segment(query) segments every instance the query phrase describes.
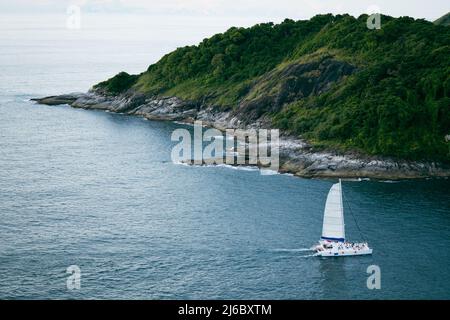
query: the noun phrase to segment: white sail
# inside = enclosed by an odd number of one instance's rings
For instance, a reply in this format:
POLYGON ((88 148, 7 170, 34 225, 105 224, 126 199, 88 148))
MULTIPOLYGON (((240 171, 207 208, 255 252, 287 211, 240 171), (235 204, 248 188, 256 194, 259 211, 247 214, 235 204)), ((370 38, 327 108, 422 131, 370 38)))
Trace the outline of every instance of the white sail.
POLYGON ((345 241, 345 234, 344 215, 343 211, 342 190, 341 180, 339 183, 333 185, 329 192, 326 203, 325 207, 323 225, 322 235, 322 239, 336 241, 345 241))

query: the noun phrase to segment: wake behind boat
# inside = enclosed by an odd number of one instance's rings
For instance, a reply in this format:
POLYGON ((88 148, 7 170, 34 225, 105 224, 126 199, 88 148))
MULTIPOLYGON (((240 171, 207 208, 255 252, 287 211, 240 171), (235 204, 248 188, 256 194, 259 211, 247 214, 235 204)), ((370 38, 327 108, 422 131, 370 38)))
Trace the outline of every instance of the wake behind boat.
POLYGON ((342 183, 340 179, 338 183, 333 185, 330 190, 327 199, 325 207, 323 225, 322 236, 318 245, 311 249, 317 252, 313 255, 327 257, 344 256, 367 255, 372 254, 372 250, 366 242, 360 243, 353 243, 345 241, 345 232, 344 213, 342 195, 342 183))

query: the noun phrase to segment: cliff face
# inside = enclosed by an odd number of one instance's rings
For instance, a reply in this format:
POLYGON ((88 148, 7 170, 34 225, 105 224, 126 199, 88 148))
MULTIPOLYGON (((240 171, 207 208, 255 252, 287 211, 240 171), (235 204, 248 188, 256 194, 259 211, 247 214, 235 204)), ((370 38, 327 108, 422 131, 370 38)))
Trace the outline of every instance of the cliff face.
POLYGON ((335 60, 331 57, 325 57, 320 60, 306 63, 291 63, 281 68, 269 72, 253 83, 248 94, 246 94, 235 110, 234 113, 242 118, 245 123, 249 124, 256 121, 264 115, 277 113, 281 111, 284 106, 296 101, 328 92, 334 84, 340 81, 345 77, 350 75, 356 72, 357 68, 349 63, 335 60))

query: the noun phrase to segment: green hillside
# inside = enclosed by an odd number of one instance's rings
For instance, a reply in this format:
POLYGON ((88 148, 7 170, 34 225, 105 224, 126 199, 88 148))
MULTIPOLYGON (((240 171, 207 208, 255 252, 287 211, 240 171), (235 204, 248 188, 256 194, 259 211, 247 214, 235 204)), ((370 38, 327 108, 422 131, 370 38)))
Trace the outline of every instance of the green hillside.
POLYGON ((249 123, 261 117, 271 119, 275 127, 307 139, 317 146, 356 150, 366 153, 410 159, 429 159, 450 162, 450 148, 444 137, 450 133, 450 28, 407 17, 397 18, 383 16, 381 30, 369 30, 366 26, 367 15, 357 18, 347 15, 319 15, 307 21, 286 20, 280 24, 265 23, 248 28, 232 28, 203 41, 199 45, 180 48, 168 54, 137 77, 122 73, 93 87, 115 95, 129 90, 160 96, 173 96, 215 105, 230 110, 249 123))
POLYGON ((449 26, 450 24, 450 12, 448 13, 435 21, 433 22, 437 25, 449 26))

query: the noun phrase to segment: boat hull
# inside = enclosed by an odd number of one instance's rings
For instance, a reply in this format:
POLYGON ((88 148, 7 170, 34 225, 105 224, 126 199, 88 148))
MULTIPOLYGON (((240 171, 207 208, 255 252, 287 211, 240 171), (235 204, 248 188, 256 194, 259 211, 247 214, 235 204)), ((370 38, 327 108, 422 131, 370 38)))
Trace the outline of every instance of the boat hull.
POLYGON ((371 249, 365 249, 361 250, 338 250, 340 251, 332 250, 326 250, 318 252, 313 256, 324 257, 333 257, 352 256, 371 255, 373 250, 371 249))

